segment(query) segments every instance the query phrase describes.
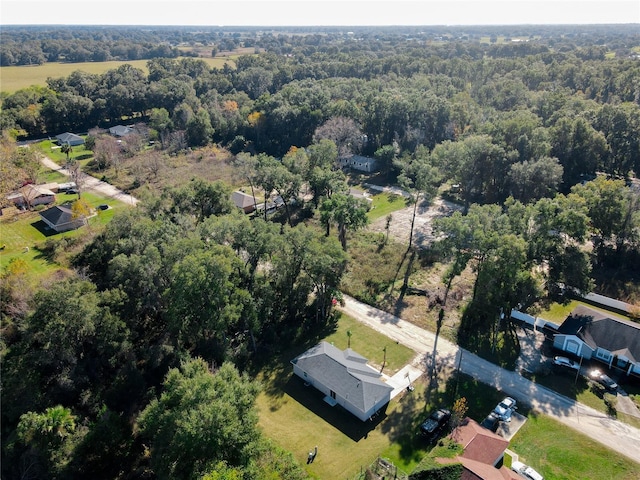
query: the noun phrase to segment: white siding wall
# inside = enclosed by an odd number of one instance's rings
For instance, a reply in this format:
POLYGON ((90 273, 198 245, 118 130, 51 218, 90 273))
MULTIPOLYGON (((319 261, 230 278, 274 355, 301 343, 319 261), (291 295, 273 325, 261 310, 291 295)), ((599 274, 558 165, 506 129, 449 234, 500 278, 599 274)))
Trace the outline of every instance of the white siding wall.
POLYGON ((577 337, 573 335, 556 335, 554 339, 554 347, 581 357, 585 359, 591 359, 594 353, 594 351, 590 347, 577 337))

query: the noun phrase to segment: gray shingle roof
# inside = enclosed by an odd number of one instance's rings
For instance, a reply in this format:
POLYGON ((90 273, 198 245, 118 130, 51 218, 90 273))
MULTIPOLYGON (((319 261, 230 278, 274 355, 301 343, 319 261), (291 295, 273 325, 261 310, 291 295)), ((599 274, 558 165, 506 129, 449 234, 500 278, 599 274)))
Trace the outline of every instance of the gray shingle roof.
POLYGON ((109 132, 111 135, 118 136, 125 136, 132 132, 134 130, 130 128, 131 127, 121 125, 117 125, 109 128, 109 132))
POLYGON ((73 219, 73 214, 70 204, 65 204, 63 205, 55 206, 44 211, 40 212, 40 216, 47 219, 51 224, 56 225, 62 225, 71 222, 73 219))
POLYGON ((342 350, 326 342, 321 342, 294 359, 292 363, 296 364, 313 378, 347 400, 361 411, 366 412, 382 398, 389 395, 393 388, 382 381, 380 373, 367 364, 367 359, 350 349, 342 350))
POLYGON ((56 138, 60 144, 65 144, 76 145, 84 143, 84 139, 77 135, 69 132, 65 132, 65 133, 57 135, 56 138))
POLYGON ((569 317, 563 322, 558 331, 563 334, 575 335, 593 348, 601 347, 614 354, 623 355, 636 364, 640 359, 640 325, 630 321, 610 317, 596 310, 583 306, 579 306, 574 309, 569 317))
POLYGON ((240 191, 235 191, 232 195, 232 200, 237 207, 240 208, 252 207, 255 205, 255 201, 252 196, 240 191))

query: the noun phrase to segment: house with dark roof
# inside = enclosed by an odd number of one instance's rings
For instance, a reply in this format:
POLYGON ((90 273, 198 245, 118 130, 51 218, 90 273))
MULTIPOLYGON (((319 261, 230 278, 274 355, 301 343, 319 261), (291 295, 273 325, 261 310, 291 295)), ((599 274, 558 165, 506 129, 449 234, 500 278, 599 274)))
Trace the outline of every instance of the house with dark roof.
POLYGON ((610 368, 614 367, 622 370, 628 375, 640 375, 640 324, 612 316, 585 306, 577 306, 560 326, 554 337, 554 347, 558 349, 585 359, 595 359, 605 364, 610 368))
POLYGON ((463 472, 460 480, 522 480, 517 474, 502 465, 498 468, 503 459, 505 451, 509 445, 509 441, 497 434, 483 427, 472 419, 466 417, 460 425, 450 436, 464 448, 463 453, 453 458, 437 458, 438 462, 443 464, 454 463, 461 463, 463 467, 463 472))
POLYGON ((232 201, 235 205, 237 207, 241 209, 246 213, 251 213, 256 210, 256 201, 254 197, 243 192, 239 191, 235 191, 232 195, 232 201))
POLYGON ((332 406, 340 405, 362 421, 367 421, 374 414, 390 401, 393 387, 384 382, 380 372, 367 364, 367 359, 349 348, 343 351, 328 342, 321 342, 292 360, 294 374, 303 379, 307 385, 312 386, 324 394, 326 402, 332 406))
POLYGON ((55 206, 39 213, 43 221, 51 228, 57 232, 61 232, 76 229, 86 224, 87 220, 83 217, 75 219, 72 211, 71 204, 67 203, 66 204, 55 206))
POLYGON ((85 143, 83 138, 75 134, 69 132, 65 132, 65 133, 57 135, 55 138, 57 139, 59 145, 65 145, 74 146, 81 145, 85 143))

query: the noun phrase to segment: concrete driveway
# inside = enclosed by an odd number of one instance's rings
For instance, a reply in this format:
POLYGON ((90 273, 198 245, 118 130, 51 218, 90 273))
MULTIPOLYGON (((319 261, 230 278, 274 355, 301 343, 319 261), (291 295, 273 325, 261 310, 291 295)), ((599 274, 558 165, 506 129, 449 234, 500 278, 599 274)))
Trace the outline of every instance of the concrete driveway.
MULTIPOLYGON (((129 205, 136 206, 139 200, 130 195, 123 192, 114 186, 93 177, 82 172, 81 177, 81 189, 84 190, 95 191, 107 197, 118 200, 129 205)), ((69 176, 69 172, 49 158, 47 157, 43 157, 40 162, 46 167, 50 169, 61 173, 64 175, 69 176)))
POLYGON ((417 352, 413 365, 427 373, 433 364, 455 368, 459 363, 461 371, 516 398, 519 403, 526 404, 536 411, 550 416, 567 426, 618 452, 640 464, 640 430, 612 418, 602 413, 528 380, 517 373, 503 369, 441 338, 436 341, 434 334, 392 315, 357 301, 350 297, 344 295, 344 307, 339 307, 342 311, 379 332, 417 352))

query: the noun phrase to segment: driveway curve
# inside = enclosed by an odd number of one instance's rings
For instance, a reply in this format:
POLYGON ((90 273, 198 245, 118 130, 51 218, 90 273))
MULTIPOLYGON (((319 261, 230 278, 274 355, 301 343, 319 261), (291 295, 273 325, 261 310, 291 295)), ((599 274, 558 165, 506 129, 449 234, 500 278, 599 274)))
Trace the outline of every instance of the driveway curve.
POLYGON ((550 416, 569 427, 616 451, 635 462, 640 463, 640 430, 610 417, 594 409, 528 380, 515 372, 506 370, 442 338, 436 339, 435 334, 385 312, 365 304, 345 295, 341 311, 394 340, 414 350, 417 354, 413 362, 414 366, 427 373, 434 367, 438 370, 444 366, 455 368, 459 363, 461 371, 516 398, 520 402, 528 405, 536 411, 550 416))
MULTIPOLYGON (((131 195, 125 193, 119 189, 108 183, 81 172, 82 189, 96 192, 107 197, 115 199, 127 204, 135 206, 138 202, 138 199, 131 195)), ((65 169, 46 156, 41 159, 41 163, 46 167, 50 169, 61 173, 64 175, 69 176, 69 172, 65 169)))

